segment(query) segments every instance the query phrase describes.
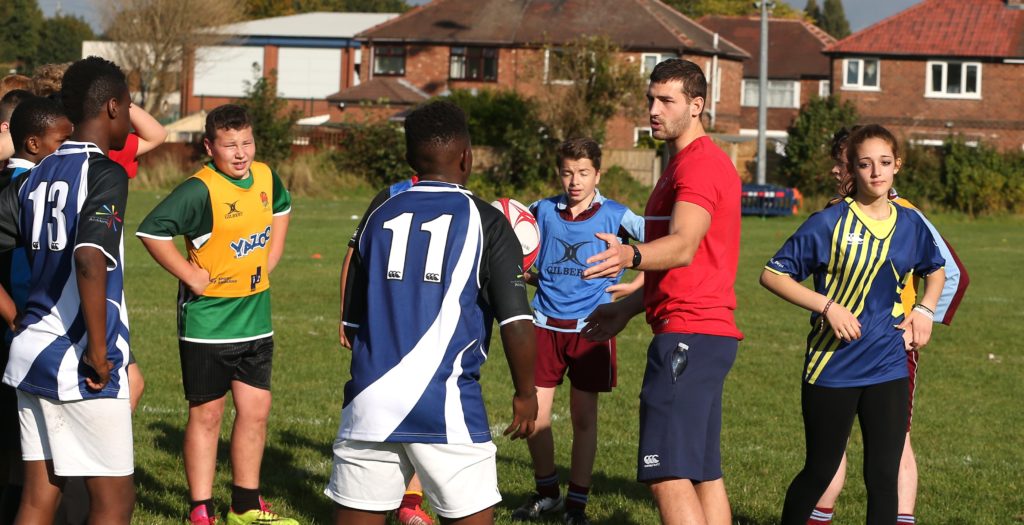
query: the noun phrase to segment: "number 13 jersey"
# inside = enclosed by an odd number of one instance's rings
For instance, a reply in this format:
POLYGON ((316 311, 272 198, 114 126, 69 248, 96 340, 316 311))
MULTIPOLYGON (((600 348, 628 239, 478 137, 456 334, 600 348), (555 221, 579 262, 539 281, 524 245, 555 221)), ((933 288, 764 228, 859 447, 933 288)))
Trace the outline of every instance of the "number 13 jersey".
POLYGON ((353 340, 351 379, 346 385, 339 438, 378 442, 407 442, 464 444, 490 441, 490 433, 479 383, 480 369, 487 356, 492 322, 496 317, 500 324, 531 318, 522 277, 520 244, 501 213, 460 186, 423 180, 411 188, 388 199, 377 208, 373 203, 358 232, 345 296, 345 324, 358 330, 353 340))
POLYGON ((30 269, 29 290, 24 312, 11 345, 10 357, 4 375, 4 382, 23 391, 44 397, 65 401, 96 398, 128 398, 126 368, 129 349, 129 329, 123 289, 123 220, 127 198, 128 179, 123 167, 108 159, 95 144, 69 141, 0 194, 0 249, 10 249, 14 243, 25 247, 30 269), (109 383, 100 391, 92 391, 85 386, 87 367, 80 362, 88 344, 76 273, 75 251, 83 247, 98 249, 106 259, 106 334, 107 359, 113 363, 109 383))

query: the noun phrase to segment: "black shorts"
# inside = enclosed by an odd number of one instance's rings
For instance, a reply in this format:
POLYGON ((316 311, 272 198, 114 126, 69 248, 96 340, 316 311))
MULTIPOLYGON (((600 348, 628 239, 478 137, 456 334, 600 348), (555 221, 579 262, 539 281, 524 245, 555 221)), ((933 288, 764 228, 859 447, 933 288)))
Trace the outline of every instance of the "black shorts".
POLYGON ((249 341, 225 343, 204 343, 179 340, 179 349, 185 398, 193 402, 203 402, 221 398, 230 390, 232 381, 239 381, 259 389, 270 390, 274 339, 269 336, 249 341))
POLYGON ((666 478, 690 479, 695 482, 711 481, 722 478, 720 446, 722 414, 722 394, 724 381, 736 357, 739 342, 735 338, 698 334, 665 333, 656 335, 649 346, 647 363, 640 396, 640 445, 638 451, 637 481, 648 482, 666 478), (688 363, 679 375, 673 380, 672 358, 678 345, 683 345, 688 363))

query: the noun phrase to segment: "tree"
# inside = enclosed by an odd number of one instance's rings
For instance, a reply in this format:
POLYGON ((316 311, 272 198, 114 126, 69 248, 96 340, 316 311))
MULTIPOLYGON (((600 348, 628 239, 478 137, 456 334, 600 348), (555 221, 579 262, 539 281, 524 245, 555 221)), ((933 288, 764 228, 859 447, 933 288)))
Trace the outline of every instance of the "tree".
POLYGON ((630 117, 638 116, 643 107, 645 82, 636 65, 624 61, 619 55, 620 50, 607 36, 582 36, 559 48, 551 48, 549 52, 551 66, 548 79, 552 84, 541 96, 541 111, 544 121, 548 123, 555 138, 561 140, 578 137, 592 137, 600 143, 604 136, 606 122, 622 110, 630 117))
MULTIPOLYGON (((512 90, 481 90, 475 94, 468 90, 452 90, 447 99, 462 108, 466 115, 473 145, 490 146, 499 150, 498 163, 487 168, 487 181, 493 186, 494 194, 510 193, 519 190, 542 187, 546 188, 554 180, 552 176, 555 166, 555 144, 549 135, 547 126, 541 121, 537 100, 526 98, 512 90)), ((479 191, 480 181, 476 181, 474 191, 479 191)))
MULTIPOLYGON (((760 9, 754 6, 754 2, 750 0, 663 0, 668 4, 680 12, 692 18, 698 18, 709 15, 740 16, 759 15, 760 9)), ((775 0, 772 16, 778 18, 801 18, 803 14, 781 0, 775 0)))
POLYGON ((106 0, 105 17, 107 21, 106 35, 115 43, 114 56, 108 58, 118 63, 129 77, 132 88, 140 94, 140 105, 156 117, 165 114, 164 103, 168 95, 180 88, 179 74, 188 57, 199 47, 219 44, 229 38, 210 29, 240 20, 238 10, 229 2, 208 2, 201 0, 106 0))
POLYGON ((824 4, 820 19, 816 23, 821 29, 838 39, 844 38, 851 34, 849 23, 845 15, 844 9, 841 0, 824 0, 824 4))
POLYGON ((20 72, 29 72, 35 67, 34 58, 35 51, 40 43, 40 35, 43 24, 43 15, 35 0, 3 0, 0 4, 0 62, 16 62, 20 72))
POLYGON ((246 97, 236 102, 246 109, 252 122, 254 136, 257 147, 257 156, 264 162, 274 165, 290 156, 293 129, 301 114, 297 108, 289 108, 287 102, 277 96, 276 72, 271 72, 270 78, 261 75, 259 68, 254 67, 255 81, 247 83, 246 97))
POLYGON ((816 25, 820 23, 821 15, 821 11, 817 4, 816 0, 808 0, 804 12, 805 16, 812 21, 816 25))
POLYGON ((829 174, 833 163, 830 154, 831 139, 838 128, 854 126, 858 119, 855 107, 850 100, 840 101, 834 97, 821 98, 815 97, 805 105, 787 131, 789 136, 780 168, 787 184, 797 188, 806 195, 816 195, 829 196, 835 192, 835 182, 829 174))
POLYGON ((90 26, 82 19, 75 16, 60 15, 46 20, 42 24, 41 38, 33 59, 35 65, 70 62, 81 58, 83 41, 93 39, 95 36, 90 26))
POLYGON ((403 0, 246 0, 245 5, 246 15, 250 18, 264 18, 319 11, 336 12, 403 12, 409 9, 409 5, 403 0))

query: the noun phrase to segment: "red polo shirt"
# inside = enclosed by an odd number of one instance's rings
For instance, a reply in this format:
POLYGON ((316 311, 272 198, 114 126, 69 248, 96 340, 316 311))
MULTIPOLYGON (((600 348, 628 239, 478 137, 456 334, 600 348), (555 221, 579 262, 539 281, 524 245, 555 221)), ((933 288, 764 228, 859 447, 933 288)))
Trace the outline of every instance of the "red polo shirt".
POLYGON ((690 333, 743 338, 735 323, 733 312, 736 307, 734 284, 738 263, 741 223, 741 181, 729 157, 705 135, 694 141, 674 156, 650 196, 645 212, 647 242, 667 235, 673 206, 680 201, 699 205, 711 215, 711 223, 689 266, 662 271, 646 271, 644 301, 648 321, 654 333, 690 333))
POLYGON ((138 166, 137 154, 139 145, 139 137, 134 133, 129 133, 126 140, 124 148, 117 150, 109 150, 108 157, 122 166, 126 171, 129 179, 135 178, 137 174, 138 166))

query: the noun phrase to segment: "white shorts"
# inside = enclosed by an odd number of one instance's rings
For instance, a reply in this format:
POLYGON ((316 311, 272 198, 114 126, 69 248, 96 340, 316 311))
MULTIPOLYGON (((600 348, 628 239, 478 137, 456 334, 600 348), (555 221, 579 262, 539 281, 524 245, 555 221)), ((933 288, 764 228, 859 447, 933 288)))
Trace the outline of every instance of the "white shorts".
POLYGON ((129 399, 101 398, 65 402, 17 391, 21 436, 22 456, 25 461, 53 460, 55 474, 62 477, 81 476, 106 476, 115 477, 131 475, 134 470, 132 425, 129 399))
POLYGON ((502 500, 497 486, 496 447, 492 442, 467 444, 381 443, 338 439, 333 444, 334 458, 331 478, 324 493, 336 503, 349 508, 367 511, 390 511, 399 507, 407 484, 414 472, 419 475, 426 497, 437 514, 452 519, 468 516, 493 506, 502 500))

